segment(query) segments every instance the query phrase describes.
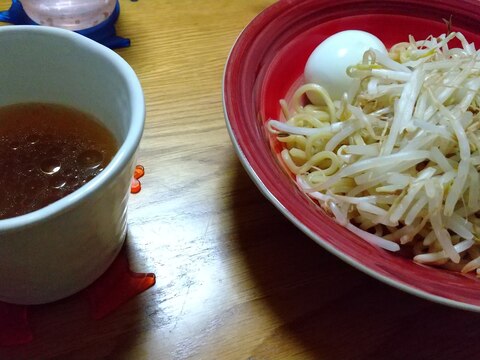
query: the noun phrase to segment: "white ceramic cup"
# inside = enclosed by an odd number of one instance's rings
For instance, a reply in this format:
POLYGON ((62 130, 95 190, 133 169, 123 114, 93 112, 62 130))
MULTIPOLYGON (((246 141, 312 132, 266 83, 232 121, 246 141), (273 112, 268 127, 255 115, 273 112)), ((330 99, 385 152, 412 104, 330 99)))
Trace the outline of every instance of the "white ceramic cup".
MULTIPOLYGON (((95 178, 71 194, 37 211, 13 218, 0 220, 0 301, 21 304, 37 304, 50 302, 69 296, 88 286, 106 270, 120 251, 126 235, 126 212, 131 178, 133 174, 135 154, 143 132, 145 113, 143 93, 139 81, 131 67, 117 54, 104 46, 75 33, 61 29, 37 26, 6 26, 0 28, 0 106, 23 102, 43 102, 67 105, 94 115, 114 134, 121 146, 109 165, 95 178)), ((0 189, 0 194, 8 189, 0 189)))

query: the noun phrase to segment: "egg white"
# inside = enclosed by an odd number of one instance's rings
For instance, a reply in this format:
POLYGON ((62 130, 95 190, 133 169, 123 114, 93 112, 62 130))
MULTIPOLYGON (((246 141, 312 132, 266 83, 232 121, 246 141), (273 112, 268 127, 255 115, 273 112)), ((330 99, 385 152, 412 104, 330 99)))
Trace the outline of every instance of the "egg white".
MULTIPOLYGON (((335 34, 329 37, 317 46, 310 56, 305 67, 304 74, 306 82, 311 83, 315 83, 325 88, 333 100, 339 100, 346 91, 353 86, 354 80, 347 75, 346 71, 349 66, 357 64, 361 62, 365 52, 371 48, 378 50, 387 54, 387 49, 380 39, 368 32, 356 30, 346 30, 335 34)), ((315 104, 321 104, 322 100, 308 94, 310 101, 315 104)))

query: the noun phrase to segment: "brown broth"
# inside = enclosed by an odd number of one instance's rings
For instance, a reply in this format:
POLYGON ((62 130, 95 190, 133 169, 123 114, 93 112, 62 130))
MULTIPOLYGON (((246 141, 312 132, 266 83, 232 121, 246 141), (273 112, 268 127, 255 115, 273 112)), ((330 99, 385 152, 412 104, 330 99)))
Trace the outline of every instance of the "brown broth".
POLYGON ((92 116, 73 108, 54 104, 32 103, 24 103, 0 107, 0 220, 25 214, 41 208, 71 193, 98 175, 108 164, 116 153, 118 146, 114 136, 92 116))

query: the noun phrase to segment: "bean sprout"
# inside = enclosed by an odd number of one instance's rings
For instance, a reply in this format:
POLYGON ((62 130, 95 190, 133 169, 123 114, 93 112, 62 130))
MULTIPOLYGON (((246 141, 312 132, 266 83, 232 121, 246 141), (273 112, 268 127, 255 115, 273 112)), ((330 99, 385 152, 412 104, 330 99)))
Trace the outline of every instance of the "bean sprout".
POLYGON ((478 170, 480 163, 480 52, 457 31, 419 41, 410 36, 407 42, 394 45, 387 56, 371 49, 365 53, 362 63, 350 66, 346 71, 350 76, 359 79, 359 84, 340 100, 332 100, 326 90, 317 84, 306 84, 296 90, 290 108, 285 100, 280 101, 287 121, 269 120, 266 127, 284 147, 280 157, 295 176, 297 186, 321 205, 339 223, 369 243, 390 251, 398 251, 402 246, 410 250, 415 262, 458 269, 480 276, 480 177, 478 170), (306 92, 313 93, 324 99, 324 106, 305 105, 306 92), (462 46, 452 49, 448 43, 455 38, 462 46))

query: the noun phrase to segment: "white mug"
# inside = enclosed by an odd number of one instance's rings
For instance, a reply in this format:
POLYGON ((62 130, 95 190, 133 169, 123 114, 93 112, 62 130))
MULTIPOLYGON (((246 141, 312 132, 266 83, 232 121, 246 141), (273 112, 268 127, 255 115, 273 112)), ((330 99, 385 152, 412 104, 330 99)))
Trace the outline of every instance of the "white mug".
POLYGON ((0 220, 0 301, 19 304, 37 304, 51 302, 71 295, 90 285, 109 267, 119 252, 125 239, 127 223, 126 217, 128 196, 135 163, 135 154, 143 132, 145 115, 145 104, 140 82, 131 67, 115 52, 89 39, 70 31, 56 28, 37 26, 0 26, 0 106, 28 102, 54 103, 70 106, 93 115, 103 123, 114 135, 120 145, 118 152, 101 173, 73 193, 39 210, 17 217, 0 220))

